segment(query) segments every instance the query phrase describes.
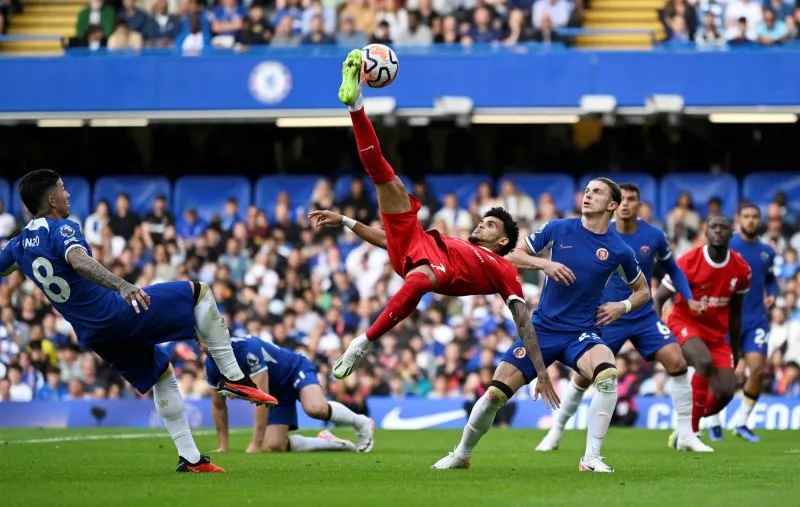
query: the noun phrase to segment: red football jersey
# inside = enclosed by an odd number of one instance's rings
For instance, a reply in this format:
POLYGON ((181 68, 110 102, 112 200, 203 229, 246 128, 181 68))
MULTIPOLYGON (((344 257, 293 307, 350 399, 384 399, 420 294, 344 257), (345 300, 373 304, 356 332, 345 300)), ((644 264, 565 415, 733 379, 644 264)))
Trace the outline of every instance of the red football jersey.
MULTIPOLYGON (((524 300, 519 274, 516 268, 505 258, 486 249, 472 244, 463 240, 439 235, 440 240, 445 246, 450 264, 450 268, 454 271, 448 282, 435 288, 436 293, 455 296, 499 294, 508 305, 512 299, 524 300)), ((443 267, 431 265, 435 272, 443 267)))
MULTIPOLYGON (((707 302, 707 310, 703 315, 690 311, 687 303, 680 294, 676 294, 675 304, 667 323, 676 335, 680 334, 681 322, 689 322, 704 334, 703 338, 724 341, 729 329, 730 301, 734 295, 747 292, 750 286, 751 272, 749 265, 739 254, 729 249, 726 260, 721 263, 712 262, 705 246, 693 249, 678 259, 677 264, 686 275, 695 300, 707 302)), ((668 276, 664 278, 664 284, 674 292, 675 290, 668 276)))

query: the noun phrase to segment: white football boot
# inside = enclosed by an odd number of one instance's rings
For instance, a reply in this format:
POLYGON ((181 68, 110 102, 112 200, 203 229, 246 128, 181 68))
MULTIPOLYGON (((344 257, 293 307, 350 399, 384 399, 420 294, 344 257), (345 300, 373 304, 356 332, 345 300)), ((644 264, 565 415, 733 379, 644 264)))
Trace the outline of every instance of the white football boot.
POLYGON ((335 362, 332 372, 337 379, 343 379, 350 375, 360 364, 366 356, 372 346, 372 342, 367 339, 365 335, 362 335, 353 339, 345 353, 335 362))
POLYGON ((453 452, 451 452, 437 462, 430 468, 439 470, 452 469, 466 469, 470 467, 471 463, 470 457, 464 458, 458 456, 453 452))
POLYGON ((374 432, 375 428, 373 419, 362 415, 356 425, 357 445, 358 452, 367 453, 373 449, 374 445, 374 432))
POLYGON ((557 450, 563 435, 563 431, 555 426, 552 426, 548 432, 539 444, 535 447, 535 451, 545 452, 557 450))
POLYGON ((354 443, 348 440, 342 439, 334 435, 328 430, 322 430, 317 436, 317 438, 323 439, 335 444, 340 447, 342 451, 357 452, 358 449, 354 443))
POLYGON ((579 471, 585 472, 608 473, 613 473, 615 470, 604 462, 602 457, 596 456, 589 457, 585 456, 580 460, 579 467, 579 471))

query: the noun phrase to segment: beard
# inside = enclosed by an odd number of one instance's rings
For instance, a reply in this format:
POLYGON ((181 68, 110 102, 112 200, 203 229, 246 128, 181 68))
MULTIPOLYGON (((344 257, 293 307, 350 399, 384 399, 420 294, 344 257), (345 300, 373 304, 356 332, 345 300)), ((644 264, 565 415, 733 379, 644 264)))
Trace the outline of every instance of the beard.
POLYGON ((741 231, 744 236, 751 239, 756 237, 758 233, 758 228, 753 228, 755 229, 748 230, 742 229, 741 231))
POLYGON ((477 244, 479 243, 479 239, 473 235, 471 235, 468 239, 468 241, 472 244, 477 244))

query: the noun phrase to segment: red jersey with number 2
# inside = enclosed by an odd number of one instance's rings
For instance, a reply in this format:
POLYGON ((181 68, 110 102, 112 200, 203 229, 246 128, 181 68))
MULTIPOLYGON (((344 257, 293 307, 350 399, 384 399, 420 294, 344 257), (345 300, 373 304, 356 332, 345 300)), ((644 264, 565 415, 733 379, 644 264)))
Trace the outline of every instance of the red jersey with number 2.
MULTIPOLYGON (((675 305, 667 321, 668 326, 681 344, 687 340, 698 335, 706 342, 725 342, 729 328, 730 308, 730 299, 737 294, 742 294, 750 290, 751 270, 746 261, 736 252, 729 250, 726 259, 720 263, 716 263, 711 259, 705 246, 691 250, 677 260, 677 264, 686 275, 694 298, 707 304, 707 310, 703 315, 690 311, 688 304, 680 294, 676 294, 675 305)), ((671 281, 668 277, 663 280, 667 287, 674 291, 671 281)))

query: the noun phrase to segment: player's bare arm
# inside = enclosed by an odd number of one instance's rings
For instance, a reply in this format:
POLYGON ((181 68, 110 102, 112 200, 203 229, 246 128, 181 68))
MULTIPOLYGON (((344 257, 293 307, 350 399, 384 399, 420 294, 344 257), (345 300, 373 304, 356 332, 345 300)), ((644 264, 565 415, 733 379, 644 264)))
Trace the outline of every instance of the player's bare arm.
POLYGON ((729 326, 729 334, 731 347, 734 359, 734 363, 738 360, 741 355, 741 322, 744 294, 734 294, 730 301, 729 326))
POLYGON ((0 277, 4 277, 8 276, 18 270, 18 268, 17 264, 13 264, 10 266, 5 270, 1 272, 0 273, 0 277))
POLYGON ((629 313, 645 305, 650 299, 650 291, 645 276, 641 275, 630 285, 633 291, 630 297, 626 301, 610 302, 603 305, 597 310, 597 326, 608 326, 624 314, 629 313))
POLYGON ((327 210, 317 210, 309 213, 309 218, 316 227, 321 228, 334 228, 344 225, 354 232, 358 237, 374 246, 386 249, 386 236, 385 231, 367 225, 337 213, 327 210))
POLYGON ((530 311, 527 305, 523 302, 519 300, 512 300, 509 306, 520 337, 522 340, 528 356, 532 362, 537 374, 537 382, 535 390, 534 399, 538 399, 539 394, 543 396, 546 406, 551 406, 556 410, 560 405, 560 400, 551 382, 541 351, 536 333, 530 318, 530 311))
POLYGON ((659 318, 661 318, 664 304, 668 301, 672 299, 675 293, 668 287, 663 283, 662 283, 657 290, 654 299, 654 308, 659 318))
POLYGON ((569 268, 560 263, 548 260, 533 254, 525 240, 523 239, 518 244, 516 248, 509 253, 506 257, 517 269, 543 271, 550 278, 557 282, 568 286, 575 282, 575 275, 569 268))
MULTIPOLYGON (((248 453, 259 453, 262 449, 263 444, 268 421, 268 415, 269 407, 261 405, 254 408, 254 423, 252 439, 245 452, 248 453)), ((263 391, 268 393, 268 375, 265 371, 251 378, 256 386, 263 391)))
POLYGON ((67 261, 76 273, 90 281, 103 287, 113 290, 118 291, 125 301, 132 306, 137 313, 140 313, 140 306, 145 310, 149 308, 150 299, 148 295, 140 288, 130 283, 110 272, 97 261, 89 255, 85 249, 81 248, 73 248, 68 252, 67 261))
POLYGON ((227 452, 229 448, 228 412, 226 399, 215 390, 212 390, 212 418, 214 422, 218 438, 219 445, 215 452, 227 452))

